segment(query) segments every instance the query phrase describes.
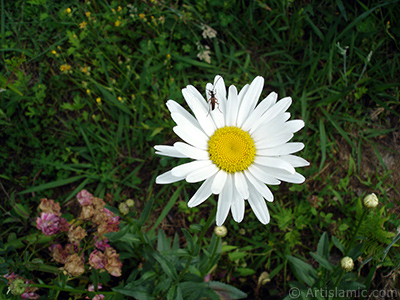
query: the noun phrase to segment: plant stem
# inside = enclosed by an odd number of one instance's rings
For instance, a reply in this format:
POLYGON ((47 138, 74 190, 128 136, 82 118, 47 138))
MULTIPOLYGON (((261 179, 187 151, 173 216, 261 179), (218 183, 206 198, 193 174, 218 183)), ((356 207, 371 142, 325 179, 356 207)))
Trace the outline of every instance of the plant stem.
POLYGON ((353 234, 352 238, 349 243, 344 256, 348 256, 347 255, 352 247, 352 245, 357 235, 359 229, 363 220, 365 217, 367 213, 367 209, 364 209, 363 213, 355 230, 353 234))

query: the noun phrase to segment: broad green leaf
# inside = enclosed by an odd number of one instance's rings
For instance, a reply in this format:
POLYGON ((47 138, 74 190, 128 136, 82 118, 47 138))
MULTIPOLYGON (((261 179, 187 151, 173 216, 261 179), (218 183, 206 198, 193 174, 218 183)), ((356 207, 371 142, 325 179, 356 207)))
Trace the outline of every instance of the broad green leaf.
POLYGON ((178 276, 174 265, 171 263, 164 257, 159 253, 158 252, 154 252, 153 255, 154 258, 159 262, 161 267, 168 277, 173 280, 176 280, 178 276))
POLYGON ((289 255, 285 255, 291 264, 293 268, 293 270, 297 275, 298 279, 305 283, 309 286, 313 286, 316 280, 317 276, 317 272, 312 266, 305 262, 295 257, 289 255))
POLYGON ((319 265, 331 271, 333 270, 333 265, 326 259, 318 254, 311 252, 310 251, 310 255, 319 263, 319 265))
POLYGON ((327 261, 329 258, 329 242, 327 232, 324 232, 321 236, 318 245, 317 250, 317 254, 321 257, 325 258, 327 261))

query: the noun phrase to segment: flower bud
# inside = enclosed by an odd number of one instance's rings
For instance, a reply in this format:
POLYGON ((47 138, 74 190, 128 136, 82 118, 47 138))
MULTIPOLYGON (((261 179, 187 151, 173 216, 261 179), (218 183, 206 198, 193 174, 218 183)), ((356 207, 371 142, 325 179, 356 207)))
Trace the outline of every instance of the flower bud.
POLYGON ((135 204, 133 199, 130 199, 126 200, 126 203, 128 207, 133 207, 134 205, 135 204))
POLYGON ((123 202, 121 203, 120 203, 118 207, 120 212, 121 212, 122 215, 127 215, 129 213, 129 209, 128 205, 124 202, 123 202))
POLYGON ((19 278, 14 280, 13 280, 10 285, 10 290, 13 295, 20 295, 24 293, 25 291, 26 286, 25 281, 19 278))
POLYGON ((364 198, 363 202, 365 206, 366 207, 371 209, 376 207, 378 205, 379 201, 377 197, 374 193, 371 193, 364 198))
POLYGON ((343 269, 348 272, 352 270, 354 268, 354 264, 353 259, 347 256, 343 258, 342 259, 340 263, 342 268, 343 269))
POLYGON ((262 272, 258 280, 258 285, 264 285, 269 282, 271 281, 270 276, 270 274, 269 273, 264 271, 265 272, 262 272))
POLYGON ((223 236, 224 238, 227 234, 227 229, 226 227, 222 225, 223 226, 217 226, 214 228, 214 232, 217 236, 222 238, 223 236))

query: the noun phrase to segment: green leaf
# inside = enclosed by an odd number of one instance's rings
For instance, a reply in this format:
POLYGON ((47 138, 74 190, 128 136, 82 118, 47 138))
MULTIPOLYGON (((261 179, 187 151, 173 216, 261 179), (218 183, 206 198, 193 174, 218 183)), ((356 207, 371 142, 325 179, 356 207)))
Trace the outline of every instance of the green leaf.
POLYGON ((178 276, 175 268, 173 264, 171 263, 159 253, 154 251, 153 256, 159 263, 161 267, 168 277, 174 281, 176 280, 178 276))
POLYGON ((138 224, 139 228, 141 228, 148 218, 150 214, 154 201, 154 197, 150 197, 149 201, 146 204, 141 214, 138 224))
POLYGON ((248 268, 237 268, 236 271, 240 273, 240 276, 248 276, 252 275, 256 273, 255 270, 248 268))
POLYGON ((295 257, 289 255, 285 255, 291 264, 292 267, 294 272, 298 278, 300 280, 305 283, 309 286, 313 286, 316 280, 317 276, 317 272, 312 266, 305 262, 295 257))
POLYGON ((324 232, 321 236, 318 245, 317 250, 317 254, 327 260, 329 259, 329 242, 327 232, 324 232))
POLYGON ((334 236, 332 236, 332 241, 335 246, 343 253, 341 254, 344 254, 346 250, 345 249, 344 245, 334 236))
POLYGON ((246 294, 240 290, 230 285, 224 283, 213 281, 209 281, 208 284, 214 291, 218 292, 219 295, 223 296, 224 299, 242 299, 247 297, 247 294, 246 294), (230 297, 225 297, 228 296, 230 297))
POLYGON ((232 252, 228 254, 229 257, 231 261, 233 261, 243 258, 247 256, 247 253, 243 252, 232 252))
POLYGON ((311 252, 310 251, 310 255, 319 263, 319 265, 331 271, 333 270, 333 265, 326 259, 318 254, 311 252))
POLYGON ((77 181, 85 177, 85 175, 78 175, 80 176, 70 177, 72 178, 63 179, 44 184, 39 186, 33 187, 21 192, 18 193, 20 194, 24 194, 28 193, 41 191, 54 188, 61 186, 63 186, 77 181))

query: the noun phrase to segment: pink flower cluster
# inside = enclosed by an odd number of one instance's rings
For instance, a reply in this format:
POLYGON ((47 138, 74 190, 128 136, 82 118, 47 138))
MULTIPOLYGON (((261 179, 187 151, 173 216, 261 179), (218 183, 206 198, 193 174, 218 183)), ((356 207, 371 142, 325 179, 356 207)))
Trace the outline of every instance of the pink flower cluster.
MULTIPOLYGON (((77 199, 81 207, 80 220, 80 225, 74 224, 69 224, 66 219, 61 218, 60 205, 53 200, 41 199, 41 203, 39 207, 42 211, 40 216, 37 220, 37 228, 41 230, 45 235, 52 235, 64 231, 68 232, 67 236, 69 243, 63 245, 59 243, 50 245, 49 249, 54 260, 59 263, 64 264, 64 269, 72 276, 79 276, 85 272, 85 259, 80 247, 81 240, 88 238, 87 229, 92 227, 97 229, 96 233, 91 235, 94 247, 89 258, 89 265, 95 269, 105 270, 113 276, 121 276, 122 263, 119 258, 119 254, 108 244, 109 241, 104 234, 119 231, 120 218, 105 207, 105 203, 102 199, 95 197, 86 190, 82 190, 77 195, 77 199)), ((100 300, 102 295, 96 295, 93 299, 100 300)))

